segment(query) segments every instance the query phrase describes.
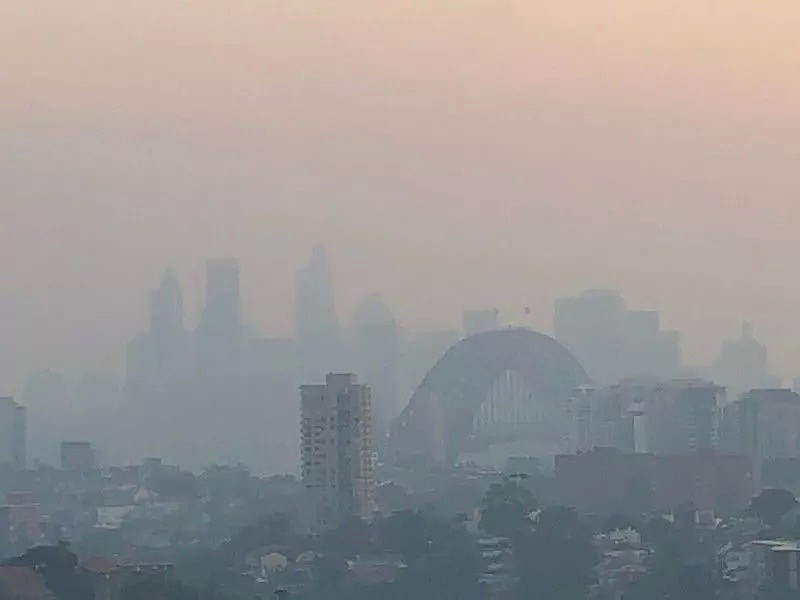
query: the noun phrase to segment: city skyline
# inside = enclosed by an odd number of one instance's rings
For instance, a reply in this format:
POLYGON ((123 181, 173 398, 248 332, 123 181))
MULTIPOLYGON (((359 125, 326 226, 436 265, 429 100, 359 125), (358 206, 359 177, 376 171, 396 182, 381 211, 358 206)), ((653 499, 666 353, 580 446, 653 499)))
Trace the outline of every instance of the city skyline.
POLYGON ((800 228, 800 35, 798 0, 563 0, 554 3, 523 0, 134 0, 0 0, 0 375, 0 597, 46 600, 408 600, 771 600, 800 597, 800 292, 796 257, 800 228))
POLYGON ((69 368, 98 363, 118 349, 145 314, 146 293, 168 262, 181 272, 190 314, 199 304, 204 257, 235 254, 247 276, 245 312, 263 331, 283 335, 291 329, 292 272, 315 240, 324 240, 336 257, 342 313, 349 313, 363 294, 380 290, 403 323, 418 330, 456 322, 463 308, 530 306, 536 328, 547 326, 553 298, 593 287, 618 287, 633 304, 660 307, 667 328, 684 332, 687 361, 708 362, 744 320, 752 321, 785 378, 800 372, 797 276, 792 258, 800 223, 792 148, 797 145, 796 4, 774 0, 757 5, 741 0, 719 6, 619 0, 597 7, 573 0, 544 9, 528 3, 407 3, 400 8, 349 0, 335 8, 308 3, 251 2, 223 11, 210 2, 146 1, 114 9, 82 1, 39 11, 37 2, 0 2, 4 52, 2 170, 5 192, 0 203, 0 254, 14 258, 0 266, 0 379, 5 383, 42 364, 69 368))
MULTIPOLYGON (((497 311, 499 319, 505 326, 523 326, 557 337, 554 321, 557 317, 559 301, 569 298, 569 294, 555 294, 549 306, 542 306, 543 301, 527 303, 525 297, 514 303, 487 300, 484 304, 453 304, 447 318, 436 320, 409 321, 402 319, 403 309, 384 293, 377 293, 362 282, 357 289, 364 291, 358 298, 348 289, 333 285, 332 293, 339 310, 335 311, 336 327, 348 332, 357 325, 353 320, 365 298, 378 295, 385 299, 395 317, 399 331, 410 336, 443 330, 462 331, 464 313, 478 310, 497 311), (348 300, 346 304, 340 301, 343 296, 348 300)), ((170 300, 180 303, 181 325, 191 330, 202 326, 204 317, 206 276, 200 275, 209 262, 235 261, 241 272, 241 296, 237 302, 241 308, 235 318, 239 320, 243 333, 252 337, 291 338, 296 336, 296 296, 282 319, 283 326, 275 328, 265 327, 263 315, 270 310, 255 306, 248 295, 253 283, 249 272, 241 266, 241 261, 231 255, 224 255, 220 258, 210 258, 185 272, 168 263, 160 267, 160 275, 179 288, 180 298, 170 300)), ((128 338, 147 327, 154 307, 152 293, 158 287, 156 278, 138 296, 140 314, 127 331, 120 331, 120 335, 127 336, 117 341, 111 341, 78 362, 71 356, 54 357, 53 361, 34 363, 4 378, 5 393, 19 395, 25 378, 31 374, 45 369, 58 372, 75 374, 100 370, 123 374, 125 367, 125 345, 128 338)), ((718 360, 722 348, 737 337, 743 326, 753 329, 753 320, 742 318, 730 322, 719 340, 711 340, 708 353, 699 358, 691 349, 697 346, 697 336, 690 331, 677 330, 683 364, 703 368, 711 367, 718 360)), ((770 365, 785 385, 791 384, 798 372, 786 366, 785 358, 768 344, 769 328, 755 327, 756 335, 768 347, 770 365)), ((629 302, 629 307, 643 314, 650 312, 661 316, 662 326, 669 321, 669 310, 650 300, 637 303, 629 302)), ((575 295, 612 291, 629 301, 631 297, 624 289, 602 286, 575 288, 575 295)), ((334 255, 332 277, 336 280, 338 262, 334 255)), ((284 279, 292 282, 292 266, 288 267, 284 279)), ((302 261, 298 260, 294 267, 301 270, 302 261)), ((326 247, 318 242, 310 247, 326 247)))

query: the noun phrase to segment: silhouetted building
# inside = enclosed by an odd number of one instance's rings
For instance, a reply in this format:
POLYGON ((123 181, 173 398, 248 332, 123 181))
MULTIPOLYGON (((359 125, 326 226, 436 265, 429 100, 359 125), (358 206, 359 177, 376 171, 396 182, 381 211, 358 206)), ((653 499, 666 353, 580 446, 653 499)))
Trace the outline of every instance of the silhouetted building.
POLYGON ((201 320, 201 328, 212 335, 225 336, 238 334, 241 326, 241 306, 239 272, 239 263, 234 257, 208 260, 206 279, 206 303, 201 320))
POLYGON ((743 323, 741 337, 735 340, 726 341, 722 346, 720 356, 712 370, 714 380, 727 387, 733 398, 752 389, 780 388, 780 380, 769 373, 767 347, 755 339, 752 325, 748 323, 743 323))
POLYGON ((17 469, 24 469, 26 465, 26 440, 27 432, 26 409, 10 397, 0 397, 0 464, 5 464, 17 469))
POLYGON ((616 385, 596 390, 584 388, 577 389, 568 404, 569 431, 573 433, 569 447, 573 452, 598 447, 612 447, 628 452, 652 453, 659 455, 686 455, 715 449, 719 446, 721 410, 725 402, 725 389, 704 380, 659 380, 650 378, 626 379, 616 385))
POLYGON ((301 385, 301 405, 302 471, 303 483, 312 495, 317 530, 324 530, 334 526, 347 516, 370 518, 374 509, 374 495, 371 399, 370 386, 358 384, 355 374, 329 374, 324 385, 301 385))
POLYGON ((462 336, 458 330, 452 329, 419 332, 413 335, 401 344, 400 353, 399 386, 399 396, 403 405, 408 402, 417 387, 436 362, 440 360, 451 346, 457 343, 462 336))
POLYGON ((314 248, 307 264, 297 271, 295 285, 296 335, 304 378, 315 379, 332 370, 343 363, 341 334, 335 307, 333 276, 324 246, 318 244, 314 248))
POLYGON ((500 329, 499 309, 478 309, 463 312, 463 326, 464 336, 467 337, 477 334, 496 330, 500 329))
POLYGON ((660 316, 657 311, 643 310, 627 310, 624 301, 617 290, 586 290, 580 296, 561 298, 556 301, 554 322, 556 339, 567 347, 581 363, 596 383, 608 385, 624 378, 644 376, 667 378, 675 377, 679 374, 680 364, 679 336, 676 331, 661 331, 660 316))
POLYGON ((127 352, 125 389, 125 407, 128 426, 120 432, 122 439, 127 439, 127 455, 138 458, 144 454, 154 452, 174 457, 175 446, 188 433, 181 427, 185 422, 185 415, 196 408, 196 400, 188 385, 196 375, 195 339, 185 327, 182 291, 174 270, 168 267, 159 287, 151 296, 148 331, 138 336, 128 344, 127 352), (136 435, 128 435, 134 430, 136 435))
POLYGON ((61 443, 61 467, 63 471, 80 472, 87 472, 96 468, 96 463, 94 450, 91 443, 83 441, 66 441, 61 443))
POLYGON ((562 502, 575 507, 582 511, 605 514, 670 510, 686 502, 694 502, 699 509, 730 513, 745 508, 756 491, 755 465, 751 457, 718 455, 714 453, 704 453, 686 456, 657 456, 650 454, 627 453, 616 449, 603 448, 574 455, 556 456, 555 472, 562 502))
POLYGON ((165 272, 160 288, 154 292, 151 299, 150 328, 153 333, 166 338, 177 336, 184 331, 184 312, 182 291, 175 270, 170 267, 165 272))
POLYGON ((379 295, 370 295, 363 300, 356 310, 354 320, 355 353, 359 372, 365 381, 369 384, 372 391, 372 409, 376 432, 376 439, 386 431, 390 422, 403 410, 398 400, 399 343, 397 325, 391 311, 379 295))
POLYGON ((788 389, 766 389, 764 390, 753 390, 741 396, 739 400, 725 407, 723 437, 723 447, 730 452, 739 453, 765 460, 776 459, 792 459, 800 457, 800 395, 788 389))
POLYGON ((624 348, 625 305, 617 290, 587 290, 578 296, 557 299, 555 307, 555 338, 567 347, 584 367, 593 379, 601 383, 608 383, 620 379, 622 375, 620 361, 624 348))
POLYGON ((0 397, 0 463, 11 466, 16 469, 24 469, 27 461, 26 449, 27 429, 26 409, 10 397, 0 397))
POLYGON ((238 261, 232 257, 208 260, 206 276, 206 302, 197 331, 198 341, 198 361, 201 370, 231 369, 238 361, 242 335, 240 284, 239 278, 240 272, 238 261))
POLYGON ((624 342, 625 346, 623 373, 625 377, 643 376, 674 377, 678 375, 681 363, 680 346, 680 335, 675 331, 665 331, 661 329, 660 312, 653 310, 627 310, 625 317, 624 342))

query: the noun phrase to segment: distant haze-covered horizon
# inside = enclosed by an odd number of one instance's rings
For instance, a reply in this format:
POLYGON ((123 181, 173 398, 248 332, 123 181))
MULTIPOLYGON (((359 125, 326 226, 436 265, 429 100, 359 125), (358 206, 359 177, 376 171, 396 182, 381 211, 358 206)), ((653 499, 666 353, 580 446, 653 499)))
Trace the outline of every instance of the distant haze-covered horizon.
POLYGON ((318 240, 326 244, 334 265, 338 314, 346 325, 363 295, 380 292, 406 331, 459 327, 462 310, 497 306, 507 319, 550 333, 554 299, 593 287, 618 287, 631 308, 659 308, 666 328, 680 330, 685 363, 711 363, 724 340, 738 336, 742 320, 754 322, 756 337, 768 346, 773 370, 787 379, 800 372, 800 279, 795 259, 800 218, 797 171, 800 6, 787 0, 676 3, 624 0, 602 3, 574 0, 544 5, 513 1, 371 3, 349 0, 329 6, 314 2, 145 0, 131 4, 0 0, 0 128, 0 380, 0 390, 19 394, 24 376, 40 367, 77 371, 121 363, 126 342, 146 327, 149 297, 168 265, 174 266, 183 287, 191 325, 202 307, 205 259, 231 255, 240 259, 245 320, 267 336, 292 335, 294 275, 318 240))

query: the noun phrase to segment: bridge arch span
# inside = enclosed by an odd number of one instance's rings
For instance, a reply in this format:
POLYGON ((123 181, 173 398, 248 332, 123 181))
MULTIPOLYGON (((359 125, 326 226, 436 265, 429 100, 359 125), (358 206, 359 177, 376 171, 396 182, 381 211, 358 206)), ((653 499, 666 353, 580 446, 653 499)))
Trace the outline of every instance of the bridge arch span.
POLYGON ((418 387, 404 410, 392 426, 390 434, 391 447, 400 454, 424 453, 451 463, 455 462, 472 434, 476 418, 499 380, 511 373, 522 383, 528 392, 529 401, 543 414, 556 419, 560 403, 568 399, 575 388, 589 383, 589 378, 579 363, 564 347, 551 337, 525 328, 513 328, 478 334, 467 338, 452 346, 429 372, 418 387))

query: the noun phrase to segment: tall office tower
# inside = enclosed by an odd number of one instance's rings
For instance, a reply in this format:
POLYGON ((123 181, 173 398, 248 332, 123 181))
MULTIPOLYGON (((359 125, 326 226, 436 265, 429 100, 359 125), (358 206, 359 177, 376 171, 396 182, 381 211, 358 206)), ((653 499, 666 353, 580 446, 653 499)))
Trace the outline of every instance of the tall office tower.
POLYGON ((241 307, 239 273, 239 262, 233 258, 220 258, 208 260, 206 279, 206 304, 202 315, 200 327, 208 335, 221 337, 238 336, 241 328, 241 307))
POLYGON ((398 384, 399 348, 397 324, 390 310, 379 294, 373 294, 365 298, 356 309, 354 320, 354 334, 356 350, 356 358, 359 371, 372 388, 372 406, 376 431, 376 441, 388 431, 389 423, 399 414, 402 409, 398 402, 398 384))
POLYGON ((625 378, 642 377, 674 378, 678 376, 680 369, 680 338, 676 331, 662 331, 659 312, 651 310, 628 310, 620 294, 614 290, 588 290, 577 296, 558 299, 555 308, 555 337, 570 350, 598 384, 611 385, 625 378))
POLYGON ((371 416, 371 392, 369 386, 360 384, 354 374, 329 374, 324 385, 301 385, 302 480, 312 497, 317 531, 323 531, 334 526, 347 516, 354 516, 366 519, 372 515, 374 504, 373 458, 371 416))
POLYGON ((234 257, 208 260, 206 280, 206 301, 196 333, 197 339, 197 365, 200 372, 235 370, 239 364, 242 336, 240 287, 239 280, 239 263, 234 257))
POLYGON ((628 310, 626 314, 624 332, 624 353, 622 357, 622 377, 640 377, 645 376, 667 378, 674 378, 679 374, 681 362, 680 337, 676 331, 662 331, 660 313, 654 310, 628 310))
MULTIPOLYGON (((167 268, 159 286, 154 290, 150 299, 149 329, 128 342, 124 391, 127 423, 136 431, 136 435, 122 436, 127 441, 125 451, 131 459, 139 459, 143 454, 156 453, 177 461, 169 449, 176 441, 185 438, 184 415, 195 406, 188 403, 187 383, 195 375, 195 355, 191 337, 184 324, 183 294, 176 273, 172 268, 167 268)), ((98 437, 82 432, 80 437, 97 441, 98 437)), ((69 437, 75 436, 75 431, 64 433, 69 437)))
POLYGON ((713 374, 714 380, 727 387, 732 397, 736 397, 753 389, 778 388, 780 383, 778 379, 769 373, 767 348, 754 338, 752 324, 744 323, 742 327, 742 333, 739 339, 726 341, 722 346, 720 356, 713 368, 713 374))
POLYGON ((302 372, 307 379, 321 378, 323 374, 336 369, 342 362, 342 346, 338 320, 335 309, 333 277, 327 255, 323 246, 318 243, 314 248, 307 264, 297 271, 295 284, 296 336, 302 364, 302 372))
POLYGON ((624 339, 625 305, 617 290, 588 290, 578 296, 557 299, 555 309, 555 337, 568 348, 596 382, 603 384, 614 383, 620 379, 622 373, 618 358, 623 351, 624 339))
POLYGON ((25 408, 10 397, 1 397, 0 402, 0 464, 5 464, 17 469, 24 469, 26 465, 26 413, 25 408))
POLYGON ((171 267, 166 270, 160 286, 153 294, 151 300, 150 327, 151 333, 160 338, 166 338, 178 336, 184 331, 184 314, 182 290, 175 271, 171 267))
POLYGON ((498 330, 500 328, 499 309, 478 309, 476 310, 468 310, 463 313, 463 324, 464 336, 467 337, 481 333, 498 330))

